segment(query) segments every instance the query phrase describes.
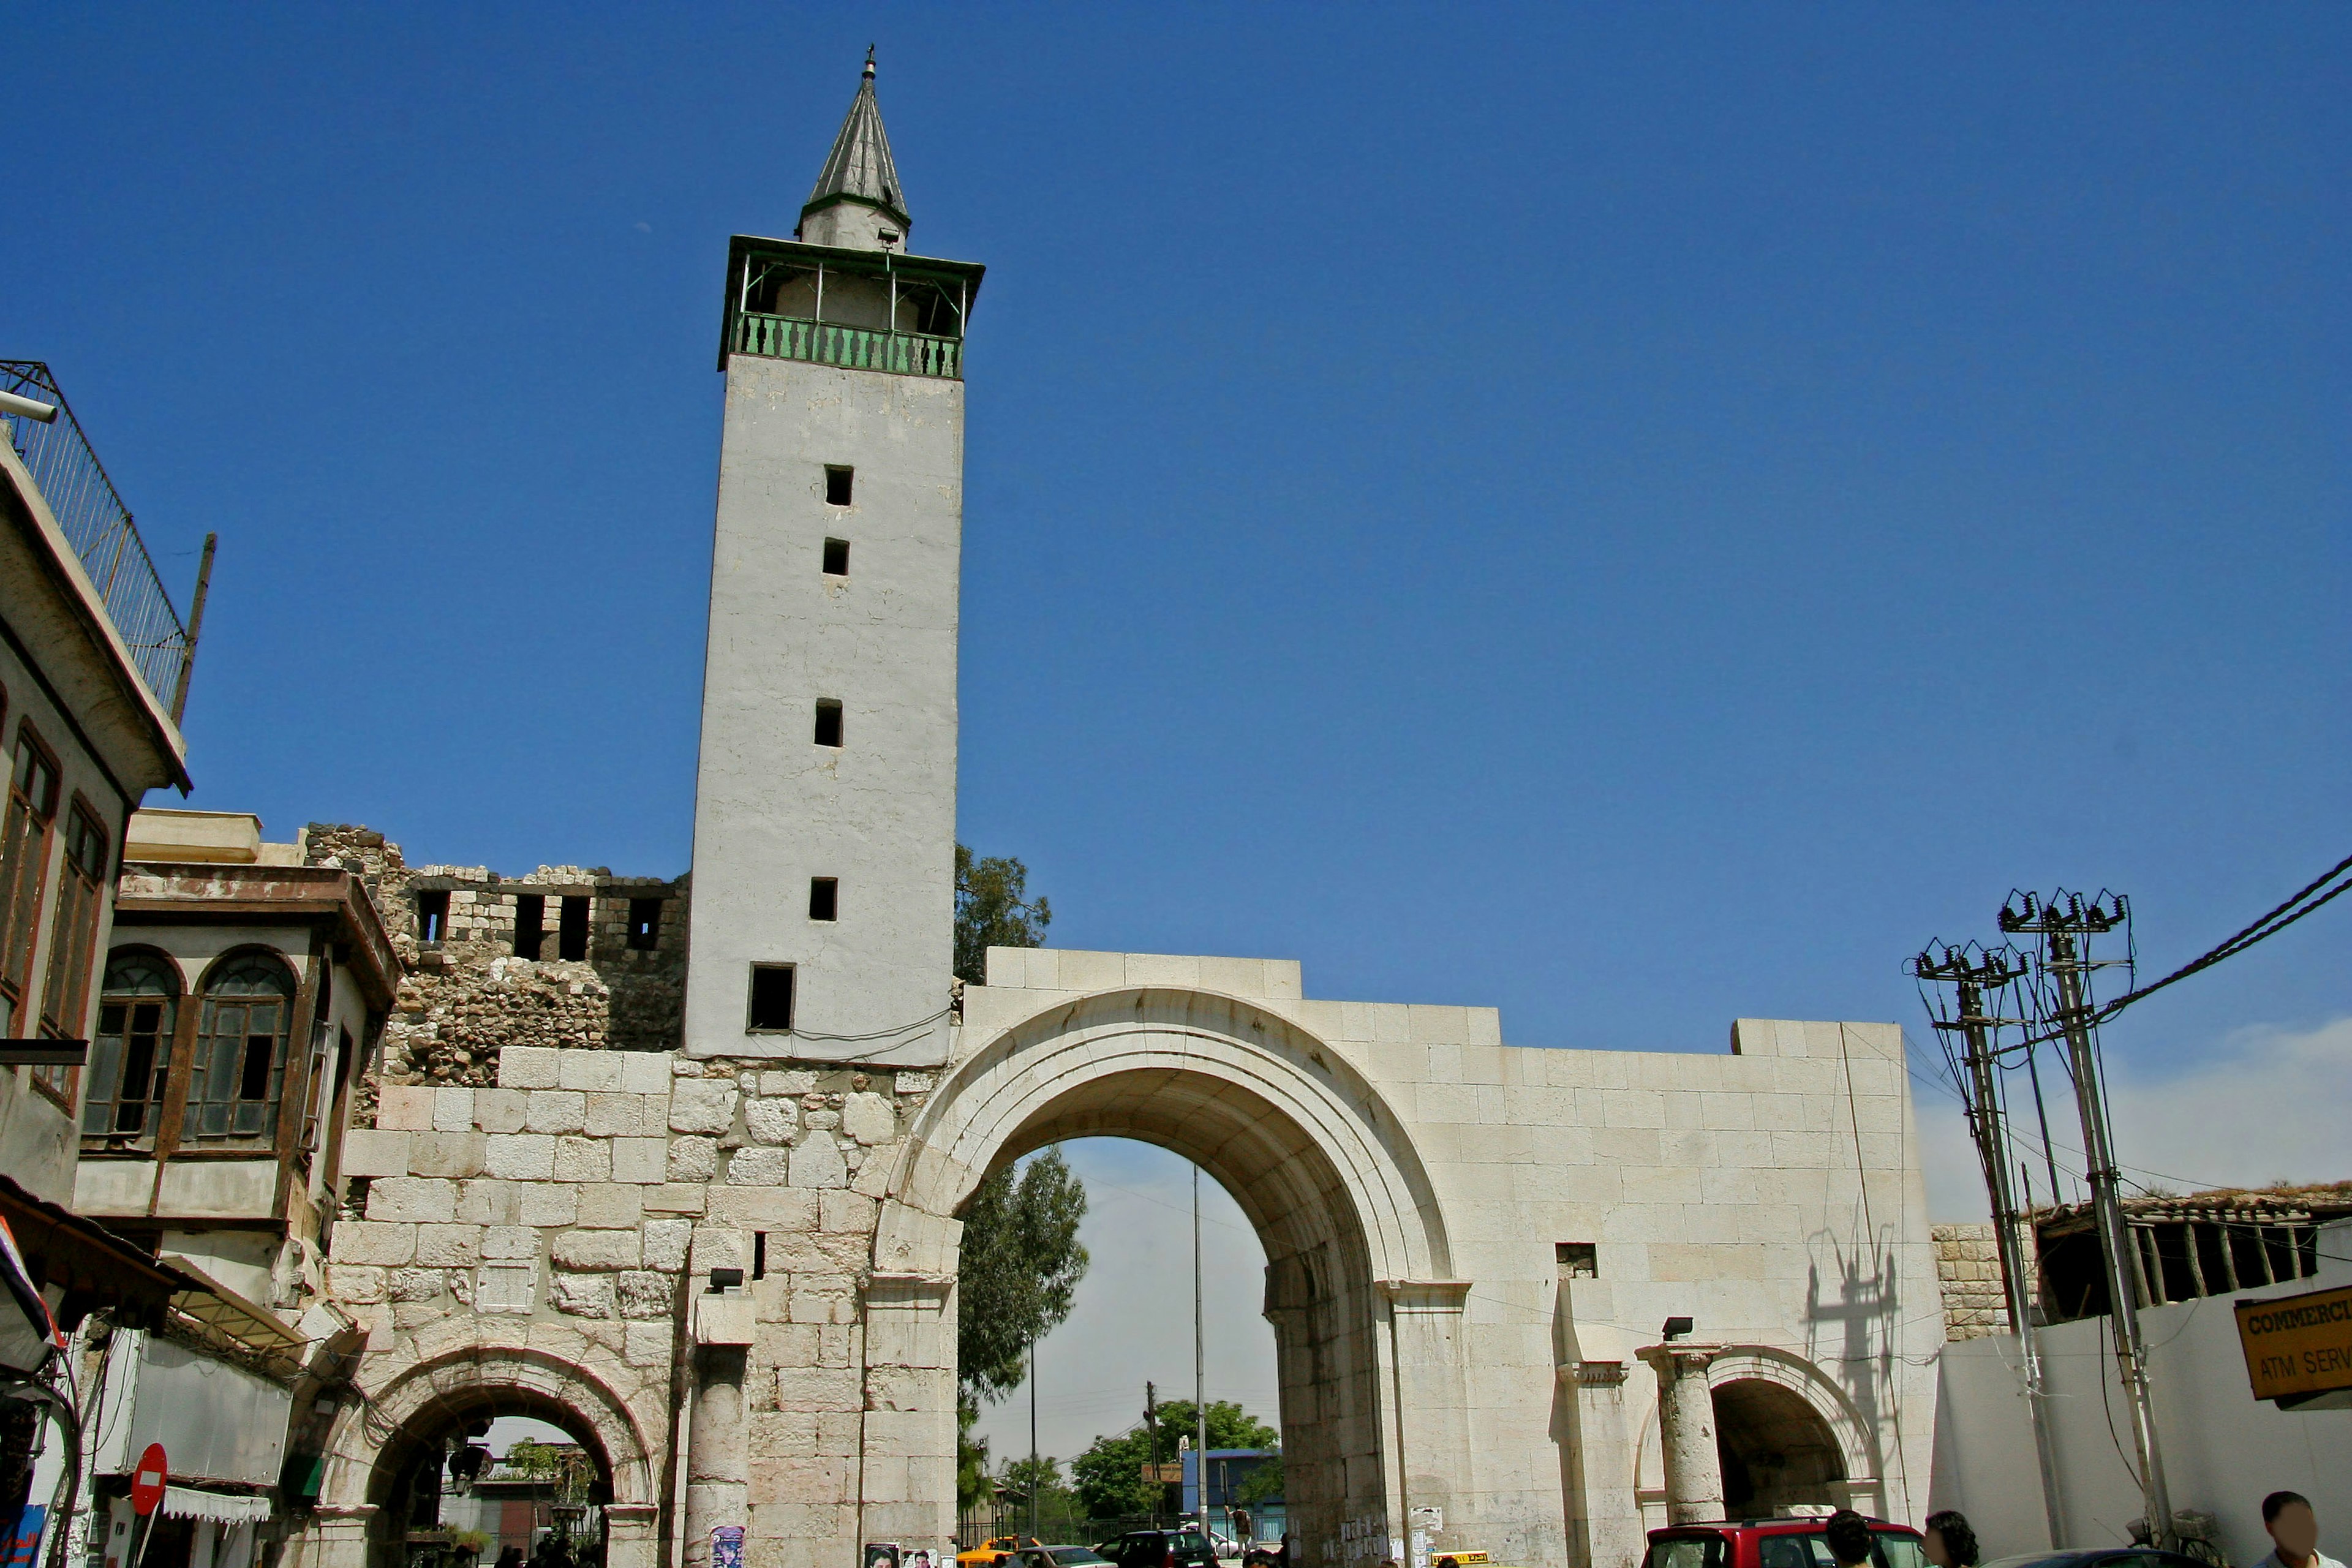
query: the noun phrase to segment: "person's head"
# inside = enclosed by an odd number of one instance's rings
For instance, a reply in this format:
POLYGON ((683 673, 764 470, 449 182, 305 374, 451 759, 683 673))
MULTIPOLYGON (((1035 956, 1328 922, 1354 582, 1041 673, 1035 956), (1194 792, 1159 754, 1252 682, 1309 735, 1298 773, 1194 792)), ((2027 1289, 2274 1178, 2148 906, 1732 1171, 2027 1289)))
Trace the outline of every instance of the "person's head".
POLYGON ((1924 1524, 1924 1552, 1929 1562, 1938 1568, 1970 1568, 1979 1561, 1979 1544, 1965 1516, 1956 1510, 1946 1510, 1930 1514, 1924 1524))
POLYGON ((1872 1551, 1872 1532, 1864 1517, 1851 1510, 1841 1509, 1830 1515, 1823 1529, 1826 1542, 1838 1563, 1851 1567, 1869 1562, 1872 1551))
POLYGON ((2283 1556, 2300 1560, 2309 1558, 2315 1550, 2317 1536, 2316 1516, 2308 1500, 2296 1492, 2283 1490, 2272 1493, 2263 1500, 2262 1514, 2263 1524, 2283 1556))

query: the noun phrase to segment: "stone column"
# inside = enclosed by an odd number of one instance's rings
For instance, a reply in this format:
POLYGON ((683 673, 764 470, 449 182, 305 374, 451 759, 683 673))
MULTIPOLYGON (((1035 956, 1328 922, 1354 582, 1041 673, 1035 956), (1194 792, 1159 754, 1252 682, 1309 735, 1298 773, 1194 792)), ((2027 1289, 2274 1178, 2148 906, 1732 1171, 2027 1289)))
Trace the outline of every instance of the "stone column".
POLYGON ((307 1528, 295 1540, 289 1557, 310 1568, 367 1568, 370 1560, 369 1535, 379 1508, 369 1504, 338 1504, 322 1502, 315 1510, 307 1528))
POLYGON ((1656 1373, 1660 1391, 1659 1414, 1669 1525, 1724 1518, 1724 1489, 1707 1368, 1725 1347, 1669 1342, 1636 1352, 1656 1373))
MULTIPOLYGON (((607 1568, 656 1568, 660 1544, 656 1529, 657 1508, 652 1503, 614 1503, 604 1509, 607 1568)), ((709 1538, 707 1529, 703 1537, 707 1553, 709 1538)))
POLYGON ((720 1526, 748 1527, 749 1444, 743 1386, 754 1320, 753 1303, 740 1285, 729 1290, 697 1296, 694 1308, 695 1352, 693 1401, 688 1425, 688 1479, 685 1505, 685 1568, 708 1568, 711 1559, 711 1531, 720 1526))

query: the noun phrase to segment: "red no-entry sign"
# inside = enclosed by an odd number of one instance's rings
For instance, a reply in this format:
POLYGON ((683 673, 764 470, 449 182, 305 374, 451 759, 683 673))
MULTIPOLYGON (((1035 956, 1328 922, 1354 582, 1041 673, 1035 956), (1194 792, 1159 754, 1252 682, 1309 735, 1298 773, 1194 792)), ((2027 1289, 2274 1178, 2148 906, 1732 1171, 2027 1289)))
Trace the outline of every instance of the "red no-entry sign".
POLYGON ((133 1476, 131 1496, 135 1513, 141 1516, 151 1515, 159 1505, 163 1496, 168 1470, 165 1452, 161 1443, 151 1443, 142 1455, 133 1476))

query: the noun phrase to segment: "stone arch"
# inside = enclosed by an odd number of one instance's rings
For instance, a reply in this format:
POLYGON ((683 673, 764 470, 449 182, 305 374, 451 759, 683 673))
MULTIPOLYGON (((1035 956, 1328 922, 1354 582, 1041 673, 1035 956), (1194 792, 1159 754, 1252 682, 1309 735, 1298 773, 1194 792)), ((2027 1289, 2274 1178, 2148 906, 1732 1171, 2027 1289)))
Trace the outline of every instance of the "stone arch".
POLYGON ((1266 1246, 1265 1314, 1275 1323, 1292 1530, 1308 1560, 1339 1564, 1385 1556, 1402 1525, 1402 1500, 1443 1505, 1466 1445, 1458 1321, 1463 1297, 1435 1190, 1402 1120, 1342 1053, 1276 1012, 1243 999, 1190 988, 1139 985, 1061 1002, 1004 1029, 948 1071, 914 1122, 889 1184, 876 1237, 868 1342, 886 1359, 919 1337, 912 1316, 902 1330, 882 1322, 887 1306, 932 1300, 941 1323, 930 1351, 935 1384, 923 1402, 947 1414, 942 1465, 952 1457, 952 1290, 961 1207, 987 1173, 1042 1146, 1080 1136, 1122 1136, 1157 1144, 1195 1161, 1233 1195, 1266 1246), (1409 1441, 1393 1420, 1401 1405, 1416 1412, 1409 1441))
MULTIPOLYGON (((1829 1487, 1831 1502, 1871 1511, 1884 1509, 1885 1499, 1880 1447, 1875 1433, 1837 1379, 1803 1356, 1777 1347, 1760 1344, 1729 1344, 1708 1363, 1707 1379, 1717 1407, 1719 1440, 1727 1405, 1737 1412, 1742 1400, 1763 1405, 1780 1397, 1794 1402, 1778 1408, 1811 1417, 1834 1452, 1833 1467, 1838 1473, 1829 1487)), ((1635 1457, 1633 1482, 1637 1500, 1656 1514, 1651 1523, 1664 1523, 1663 1463, 1655 1398, 1652 1399, 1635 1457)))
POLYGON ((407 1366, 339 1414, 327 1444, 318 1512, 318 1549, 309 1559, 326 1568, 358 1568, 369 1561, 368 1543, 403 1458, 403 1444, 427 1426, 487 1410, 537 1416, 568 1431, 593 1453, 609 1480, 611 1499, 605 1506, 608 1568, 651 1568, 655 1561, 654 1522, 658 1502, 657 1451, 623 1394, 592 1366, 523 1345, 473 1344, 407 1366))
POLYGON ((1846 1494, 1833 1500, 1845 1504, 1881 1501, 1880 1448, 1874 1432, 1839 1382, 1804 1356, 1763 1344, 1730 1346, 1708 1366, 1709 1384, 1719 1412, 1724 1408, 1727 1391, 1743 1384, 1775 1390, 1797 1402, 1816 1420, 1835 1448, 1836 1483, 1846 1494))
MULTIPOLYGON (((1451 1253, 1434 1190, 1400 1117, 1340 1053, 1286 1018, 1243 999, 1196 990, 1136 986, 1055 1005, 1008 1028, 949 1072, 913 1126, 888 1190, 892 1200, 876 1240, 876 1268, 886 1272, 950 1272, 953 1235, 937 1223, 952 1215, 989 1171, 1047 1143, 1088 1134, 1129 1136, 1167 1146, 1195 1159, 1229 1188, 1262 1229, 1270 1215, 1254 1211, 1234 1170, 1219 1169, 1220 1149, 1144 1111, 1142 1084, 1131 1079, 1117 1092, 1087 1092, 1113 1078, 1134 1073, 1213 1080, 1198 1107, 1217 1112, 1222 1130, 1239 1137, 1251 1115, 1271 1110, 1323 1152, 1360 1220, 1373 1278, 1410 1281, 1450 1277, 1451 1253)), ((1237 1165, 1249 1152, 1236 1142, 1226 1163, 1237 1165)))

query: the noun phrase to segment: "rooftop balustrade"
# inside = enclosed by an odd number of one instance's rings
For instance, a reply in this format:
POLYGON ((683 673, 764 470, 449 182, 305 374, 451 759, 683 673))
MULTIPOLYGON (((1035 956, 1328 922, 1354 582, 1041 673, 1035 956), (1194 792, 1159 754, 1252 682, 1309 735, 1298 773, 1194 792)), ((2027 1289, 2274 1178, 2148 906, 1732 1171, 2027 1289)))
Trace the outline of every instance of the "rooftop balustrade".
POLYGON ((169 712, 180 698, 179 684, 190 653, 190 639, 128 510, 101 465, 46 363, 0 360, 0 389, 58 408, 55 419, 45 423, 25 415, 0 416, 0 429, 29 472, 90 581, 151 694, 169 712))

